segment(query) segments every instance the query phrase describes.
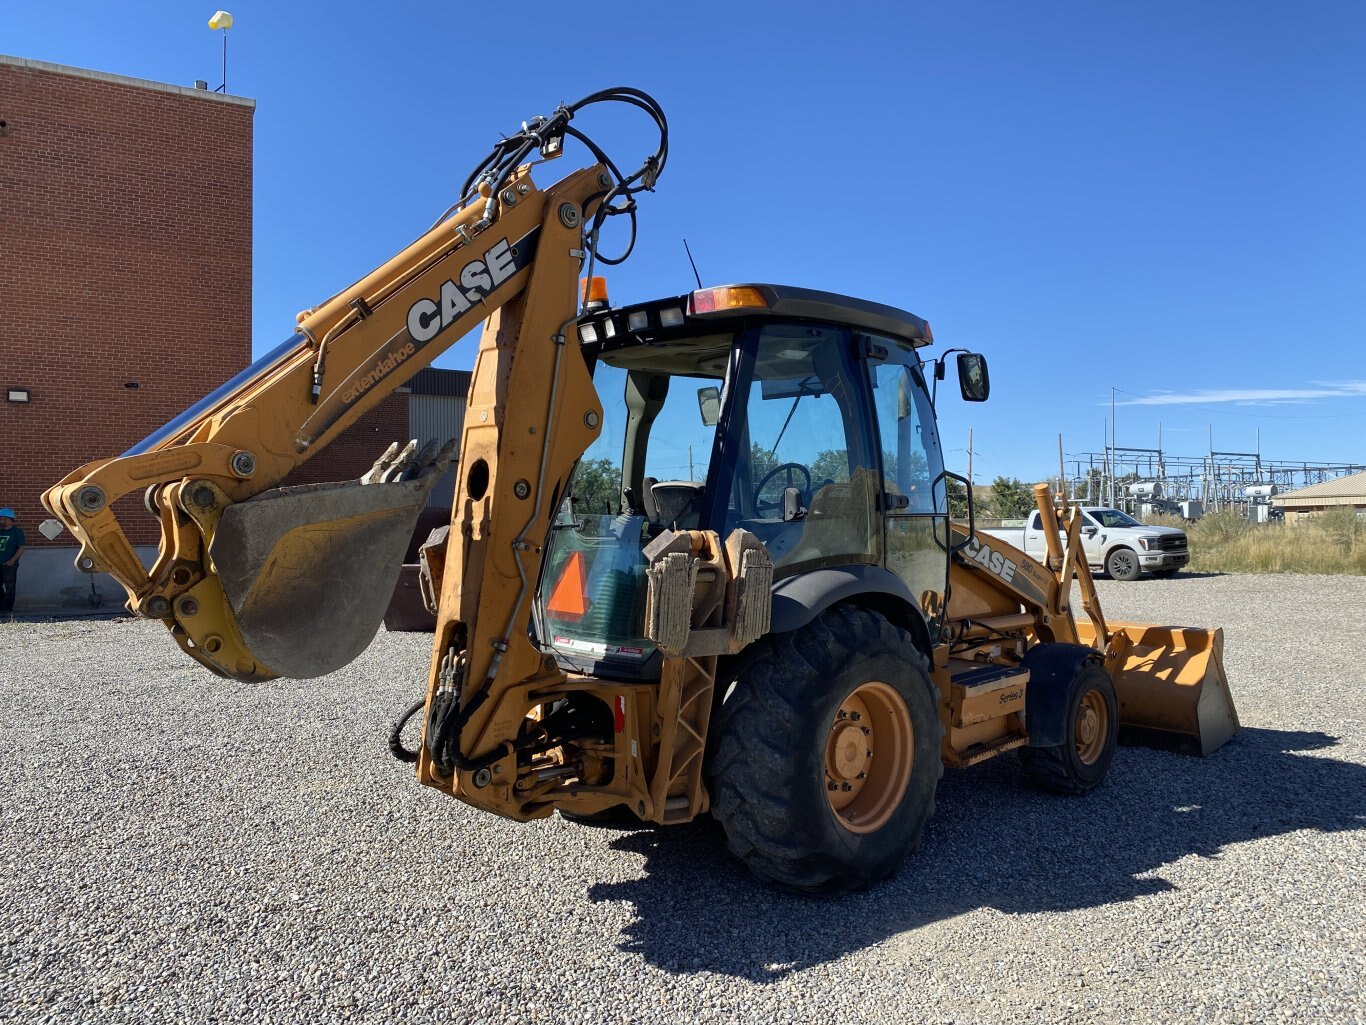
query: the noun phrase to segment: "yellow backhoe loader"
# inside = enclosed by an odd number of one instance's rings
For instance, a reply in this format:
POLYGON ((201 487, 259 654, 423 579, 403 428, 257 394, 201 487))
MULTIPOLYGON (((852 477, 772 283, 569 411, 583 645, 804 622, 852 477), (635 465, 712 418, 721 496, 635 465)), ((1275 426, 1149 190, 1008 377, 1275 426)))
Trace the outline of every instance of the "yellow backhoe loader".
MULTIPOLYGON (((397 257, 299 318, 297 332, 273 352, 121 456, 87 463, 46 492, 43 502, 80 540, 79 568, 112 573, 127 591, 130 610, 165 623, 180 647, 214 673, 241 680, 323 676, 358 656, 378 629, 417 515, 453 453, 433 447, 386 451, 360 481, 281 488, 283 478, 478 323, 484 322, 459 446, 453 514, 422 548, 423 582, 438 619, 415 751, 390 738, 424 784, 511 819, 621 815, 665 825, 712 813, 734 853, 759 877, 795 889, 836 893, 889 875, 919 845, 944 765, 962 768, 1018 748, 1026 773, 1050 790, 1081 793, 1102 782, 1122 726, 1213 751, 1239 726, 1221 666, 1221 631, 1105 622, 1077 539, 1078 521, 1040 489, 1037 504, 1060 530, 1044 565, 952 518, 933 402, 947 362, 921 355, 933 338, 925 320, 890 306, 809 289, 761 284, 714 287, 614 308, 593 282, 599 240, 608 218, 635 220, 637 194, 652 189, 667 160, 667 123, 655 100, 634 89, 612 89, 523 124, 474 169, 454 206, 397 257), (585 107, 618 100, 647 112, 659 127, 659 148, 629 175, 569 122, 585 107), (139 561, 112 506, 137 491, 161 524, 162 546, 150 571, 139 561), (533 159, 558 157, 568 141, 583 142, 597 162, 542 190, 531 178, 533 159), (1073 618, 1074 579, 1087 618, 1073 618)), ((963 399, 987 399, 987 364, 981 355, 954 349, 963 399)))

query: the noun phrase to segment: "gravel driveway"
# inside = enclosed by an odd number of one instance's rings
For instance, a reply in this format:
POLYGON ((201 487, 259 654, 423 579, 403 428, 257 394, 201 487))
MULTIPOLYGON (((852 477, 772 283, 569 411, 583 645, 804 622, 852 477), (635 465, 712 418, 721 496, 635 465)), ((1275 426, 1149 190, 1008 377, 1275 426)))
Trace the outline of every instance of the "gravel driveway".
POLYGON ((357 663, 323 681, 243 685, 213 678, 184 657, 158 624, 123 622, 0 625, 0 1020, 31 1022, 688 1022, 1365 1022, 1366 918, 1366 676, 1359 644, 1366 617, 1366 578, 1190 575, 1171 580, 1099 585, 1110 618, 1225 626, 1228 673, 1245 729, 1235 742, 1205 761, 1139 748, 1122 748, 1105 786, 1085 799, 1034 793, 1010 757, 945 777, 924 849, 894 880, 849 898, 817 901, 758 886, 729 859, 714 825, 617 833, 552 819, 524 826, 486 816, 415 784, 410 768, 389 759, 383 735, 395 712, 422 688, 428 637, 383 633, 357 663))

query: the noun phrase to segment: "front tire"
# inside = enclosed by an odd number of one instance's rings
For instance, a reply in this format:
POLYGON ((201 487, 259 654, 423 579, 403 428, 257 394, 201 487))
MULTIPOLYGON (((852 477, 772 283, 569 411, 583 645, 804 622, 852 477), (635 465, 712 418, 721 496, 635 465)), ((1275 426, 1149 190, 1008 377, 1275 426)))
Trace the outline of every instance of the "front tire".
POLYGON ((1033 783, 1043 789, 1066 794, 1081 794, 1093 789, 1103 781, 1115 754, 1119 722, 1117 701, 1112 680, 1104 667, 1092 661, 1082 663, 1070 682, 1066 710, 1067 731, 1063 743, 1052 747, 1025 747, 1020 749, 1020 757, 1026 773, 1033 783))
POLYGON ((1106 560, 1106 570, 1109 576, 1114 580, 1126 582, 1138 579, 1142 573, 1142 569, 1138 554, 1134 550, 1127 548, 1117 548, 1109 554, 1106 560))
POLYGON ((908 634, 874 613, 844 605, 824 612, 798 631, 764 637, 749 649, 723 684, 729 685, 713 726, 713 749, 708 768, 713 814, 726 832, 729 848, 757 877, 794 890, 829 894, 855 889, 889 876, 920 845, 942 771, 936 696, 923 656, 908 634))

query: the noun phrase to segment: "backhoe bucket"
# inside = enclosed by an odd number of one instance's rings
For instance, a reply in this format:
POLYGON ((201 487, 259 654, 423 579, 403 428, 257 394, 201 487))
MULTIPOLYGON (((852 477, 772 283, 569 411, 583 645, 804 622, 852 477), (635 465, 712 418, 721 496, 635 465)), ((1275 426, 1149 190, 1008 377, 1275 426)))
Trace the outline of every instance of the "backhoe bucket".
POLYGON ((208 550, 245 644, 258 661, 282 677, 309 678, 324 675, 349 663, 369 645, 389 605, 412 533, 429 494, 450 460, 450 444, 434 457, 434 443, 414 457, 415 443, 400 452, 394 445, 361 480, 273 489, 225 509, 208 550))
MULTIPOLYGON (((1237 733, 1240 726, 1223 667, 1223 631, 1133 623, 1111 623, 1112 638, 1105 663, 1114 683, 1118 699, 1122 740, 1181 750, 1205 756, 1218 749, 1237 733)), ((1094 644, 1094 630, 1090 623, 1080 622, 1077 627, 1083 643, 1094 644)))

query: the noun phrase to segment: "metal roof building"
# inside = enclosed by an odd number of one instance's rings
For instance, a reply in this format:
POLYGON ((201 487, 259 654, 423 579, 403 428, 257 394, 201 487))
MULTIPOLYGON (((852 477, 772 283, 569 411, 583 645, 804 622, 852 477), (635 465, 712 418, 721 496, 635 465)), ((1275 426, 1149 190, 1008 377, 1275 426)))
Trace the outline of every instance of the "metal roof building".
POLYGON ((1292 516, 1307 516, 1333 507, 1353 507, 1366 512, 1366 471, 1340 477, 1304 488, 1276 496, 1271 499, 1272 504, 1292 516))
MULTIPOLYGON (((472 373, 468 371, 434 368, 427 368, 417 372, 408 382, 409 400, 409 435, 422 443, 434 439, 442 443, 451 438, 459 440, 472 373)), ((428 505, 448 510, 453 502, 455 467, 451 467, 430 495, 428 505)))

